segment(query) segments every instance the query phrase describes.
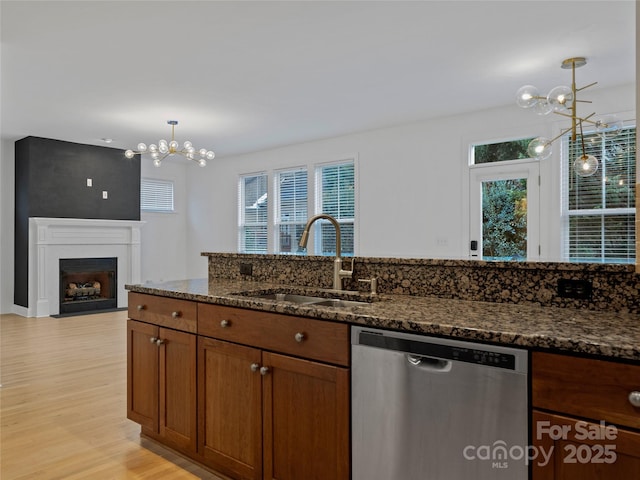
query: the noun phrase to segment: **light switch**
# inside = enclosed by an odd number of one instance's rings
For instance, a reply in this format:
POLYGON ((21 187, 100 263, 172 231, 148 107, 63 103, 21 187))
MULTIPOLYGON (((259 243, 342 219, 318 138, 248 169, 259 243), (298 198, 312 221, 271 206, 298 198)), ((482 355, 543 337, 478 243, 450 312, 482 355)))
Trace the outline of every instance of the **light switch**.
POLYGON ((91 178, 87 178, 86 183, 87 187, 92 187, 92 180, 91 178))
POLYGON ((108 199, 108 191, 103 191, 102 194, 102 198, 104 199, 108 199))

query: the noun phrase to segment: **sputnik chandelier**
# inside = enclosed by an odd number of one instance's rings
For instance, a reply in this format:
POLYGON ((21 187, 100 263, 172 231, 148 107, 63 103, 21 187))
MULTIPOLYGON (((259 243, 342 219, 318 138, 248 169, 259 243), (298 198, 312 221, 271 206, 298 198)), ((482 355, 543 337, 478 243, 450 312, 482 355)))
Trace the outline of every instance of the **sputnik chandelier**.
POLYGON ((583 133, 583 124, 595 125, 595 131, 603 137, 610 138, 619 134, 622 128, 622 122, 613 116, 608 116, 599 120, 593 119, 595 112, 583 117, 577 115, 577 102, 591 103, 591 101, 577 99, 577 93, 596 84, 595 82, 580 88, 576 88, 575 69, 587 64, 585 57, 576 57, 563 60, 561 68, 572 70, 572 81, 571 86, 558 86, 554 88, 545 96, 541 96, 535 86, 525 85, 518 90, 516 102, 521 107, 531 109, 540 115, 546 115, 552 112, 571 119, 571 126, 552 139, 541 137, 534 138, 527 147, 528 154, 533 158, 541 160, 549 157, 552 152, 552 143, 570 131, 572 142, 576 142, 578 133, 580 133, 582 155, 576 158, 573 164, 573 168, 577 175, 586 177, 594 174, 598 169, 598 159, 592 155, 587 155, 585 145, 583 133))
POLYGON ((151 144, 148 146, 144 143, 139 143, 136 151, 130 149, 125 151, 125 156, 132 159, 134 155, 139 154, 149 153, 153 160, 154 166, 160 167, 161 163, 167 156, 180 155, 190 160, 197 162, 201 167, 205 167, 208 160, 212 160, 215 156, 214 152, 203 148, 198 150, 194 147, 190 141, 185 141, 180 149, 179 143, 175 140, 174 133, 175 127, 179 122, 176 120, 170 120, 166 122, 171 126, 171 140, 168 142, 163 139, 159 140, 158 144, 151 144))

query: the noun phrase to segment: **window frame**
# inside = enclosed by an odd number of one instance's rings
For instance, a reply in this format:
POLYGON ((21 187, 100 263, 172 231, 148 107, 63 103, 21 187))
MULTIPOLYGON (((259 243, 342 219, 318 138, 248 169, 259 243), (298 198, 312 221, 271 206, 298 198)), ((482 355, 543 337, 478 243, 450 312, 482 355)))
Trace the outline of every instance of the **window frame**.
POLYGON ((275 170, 273 174, 273 188, 275 201, 273 207, 274 211, 273 228, 273 248, 275 254, 302 254, 295 246, 299 240, 299 236, 295 235, 290 240, 289 252, 284 250, 282 243, 281 227, 286 226, 295 228, 301 224, 303 229, 309 217, 309 193, 310 189, 309 174, 308 170, 306 166, 300 166, 296 167, 292 167, 275 170), (305 221, 300 221, 296 219, 290 221, 282 221, 281 217, 282 209, 282 200, 281 175, 295 173, 304 173, 306 188, 306 192, 304 200, 305 208, 305 221))
MULTIPOLYGON (((311 254, 315 255, 317 251, 315 240, 318 221, 312 230, 306 251, 281 252, 279 240, 279 228, 282 223, 279 219, 280 207, 279 190, 277 184, 278 175, 283 172, 289 172, 301 170, 307 170, 307 218, 304 222, 305 226, 312 212, 322 213, 317 208, 322 208, 322 204, 316 200, 319 190, 316 173, 316 169, 331 166, 349 163, 353 165, 354 184, 353 219, 342 219, 338 222, 353 224, 353 252, 345 255, 356 255, 357 249, 358 175, 358 161, 357 154, 341 156, 334 160, 295 166, 279 167, 270 170, 238 174, 237 200, 237 222, 238 228, 237 249, 239 253, 274 254, 296 254, 300 255, 311 254), (258 175, 267 175, 267 198, 273 198, 268 207, 267 224, 267 244, 266 251, 259 252, 246 250, 242 233, 245 224, 242 210, 243 200, 243 187, 242 182, 244 178, 258 175)), ((292 244, 299 239, 292 239, 292 244)))
MULTIPOLYGON (((637 235, 634 228, 634 236, 625 243, 627 250, 633 252, 633 257, 627 256, 625 260, 621 258, 616 261, 608 257, 606 249, 602 248, 599 257, 583 257, 572 254, 571 218, 590 216, 600 218, 600 240, 603 245, 607 236, 602 234, 605 229, 604 223, 606 219, 617 216, 632 215, 632 226, 637 222, 637 205, 635 205, 636 191, 630 196, 634 206, 630 207, 581 208, 569 209, 570 183, 575 174, 572 170, 572 165, 574 158, 570 158, 570 132, 561 138, 561 174, 562 178, 561 187, 561 254, 562 260, 571 263, 633 264, 637 263, 637 235)), ((637 142, 637 126, 635 120, 628 120, 623 122, 623 130, 635 129, 635 135, 634 149, 637 142)), ((629 184, 636 185, 637 165, 637 149, 633 164, 636 171, 630 178, 629 184)), ((585 129, 584 133, 585 139, 595 135, 593 128, 585 129)), ((595 174, 601 177, 605 171, 600 163, 598 170, 595 174)), ((597 155, 599 162, 603 159, 597 155)), ((602 189, 607 189, 605 184, 602 189)), ((610 141, 615 142, 615 138, 610 141)))
POLYGON ((238 252, 243 253, 264 254, 269 253, 269 177, 267 172, 262 171, 239 175, 238 180, 238 196, 237 200, 238 216, 238 252), (245 208, 246 192, 246 180, 251 178, 263 178, 266 183, 266 193, 257 198, 255 202, 257 208, 259 208, 259 203, 264 203, 266 217, 264 221, 247 222, 245 208), (246 243, 246 234, 247 228, 266 227, 265 236, 265 252, 258 249, 247 250, 246 243))
MULTIPOLYGON (((343 217, 339 215, 333 215, 340 226, 342 231, 342 243, 344 246, 344 234, 343 225, 352 225, 353 231, 353 251, 349 252, 341 248, 341 256, 355 256, 357 243, 356 238, 357 193, 357 172, 355 159, 345 158, 345 159, 316 164, 314 168, 315 193, 314 198, 314 210, 315 214, 326 213, 323 203, 323 197, 324 199, 322 172, 327 168, 338 167, 345 165, 352 165, 353 169, 354 196, 353 205, 353 217, 343 217)), ((314 255, 325 256, 331 256, 336 254, 331 252, 323 253, 324 248, 322 241, 322 227, 330 223, 326 220, 321 219, 313 224, 313 242, 306 251, 312 251, 314 255)))
MULTIPOLYGON (((175 184, 173 180, 159 179, 147 177, 142 177, 140 187, 140 211, 144 213, 152 213, 171 214, 176 213, 175 204, 175 184), (170 201, 162 202, 158 203, 157 198, 152 202, 146 202, 143 200, 145 193, 148 189, 145 185, 149 186, 154 184, 158 187, 162 185, 170 187, 170 201), (145 207, 145 203, 154 203, 156 206, 152 208, 145 207), (161 204, 165 203, 170 204, 170 208, 162 208, 161 204)), ((160 195, 164 195, 165 192, 160 192, 160 195)))

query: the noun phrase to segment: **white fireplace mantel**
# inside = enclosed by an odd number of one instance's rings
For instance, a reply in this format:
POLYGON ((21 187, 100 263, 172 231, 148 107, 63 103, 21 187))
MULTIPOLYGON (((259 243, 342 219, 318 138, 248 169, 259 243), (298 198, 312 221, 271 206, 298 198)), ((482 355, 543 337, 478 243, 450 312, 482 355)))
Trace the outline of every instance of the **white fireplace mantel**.
POLYGON ((116 257, 118 270, 117 277, 117 306, 122 309, 128 305, 125 284, 141 283, 141 258, 140 245, 142 221, 31 217, 29 221, 29 305, 26 313, 28 317, 40 317, 58 314, 60 296, 59 273, 59 260, 69 258, 89 258, 116 257))

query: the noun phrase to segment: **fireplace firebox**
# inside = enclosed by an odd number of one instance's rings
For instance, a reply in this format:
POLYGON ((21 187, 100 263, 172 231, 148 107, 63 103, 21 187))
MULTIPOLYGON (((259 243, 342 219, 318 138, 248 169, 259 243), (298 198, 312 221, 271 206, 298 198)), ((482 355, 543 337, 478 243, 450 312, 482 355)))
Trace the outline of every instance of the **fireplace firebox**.
POLYGON ((117 258, 84 258, 60 259, 60 306, 59 310, 60 314, 80 313, 117 308, 117 258))

